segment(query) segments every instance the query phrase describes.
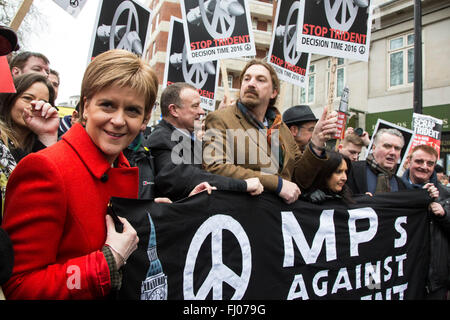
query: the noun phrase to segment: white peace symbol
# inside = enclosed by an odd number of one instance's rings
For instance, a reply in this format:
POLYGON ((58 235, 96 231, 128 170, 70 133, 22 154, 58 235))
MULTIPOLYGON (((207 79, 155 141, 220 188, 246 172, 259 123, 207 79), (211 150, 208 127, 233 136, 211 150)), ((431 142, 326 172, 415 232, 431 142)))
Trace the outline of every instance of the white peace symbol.
POLYGON ((221 300, 223 292, 223 282, 226 282, 236 290, 231 299, 236 300, 241 299, 245 293, 247 288, 251 272, 251 249, 249 240, 244 230, 238 221, 229 216, 218 214, 209 218, 199 227, 190 244, 187 254, 183 277, 183 283, 184 299, 191 300, 205 300, 212 288, 214 300, 221 300), (223 264, 222 257, 222 230, 227 230, 233 233, 239 243, 242 254, 242 273, 240 277, 236 273, 223 264), (212 268, 196 294, 194 292, 194 269, 199 251, 208 234, 211 234, 211 246, 212 268))
POLYGON ((186 49, 186 45, 184 45, 182 55, 182 69, 184 80, 192 85, 198 89, 202 88, 208 78, 208 74, 205 69, 203 63, 199 63, 189 64, 188 62, 186 49))
POLYGON ((297 9, 297 16, 300 4, 300 1, 294 1, 291 6, 286 20, 285 32, 283 42, 283 50, 285 61, 286 61, 295 66, 299 60, 301 56, 301 52, 297 52, 296 48, 297 36, 297 17, 292 17, 297 9), (288 41, 290 22, 291 18, 294 18, 295 32, 291 39, 288 41))
POLYGON ((205 8, 205 0, 199 0, 199 6, 202 18, 203 23, 206 29, 211 36, 215 38, 226 38, 231 36, 234 30, 235 22, 235 16, 229 15, 220 5, 220 1, 216 1, 216 2, 211 22, 209 20, 207 13, 207 8, 205 8))
POLYGON ((137 11, 134 5, 131 1, 123 1, 118 7, 115 12, 112 23, 111 28, 109 43, 110 50, 115 49, 122 49, 132 51, 131 43, 129 42, 127 37, 131 30, 131 26, 134 18, 137 33, 139 30, 139 21, 137 11), (125 32, 119 42, 116 48, 115 44, 115 31, 117 24, 118 20, 122 13, 128 9, 128 18, 125 32))
POLYGON ((325 0, 324 2, 326 15, 328 22, 332 28, 342 31, 348 31, 351 27, 357 15, 359 7, 355 4, 353 0, 335 0, 332 6, 330 3, 331 0, 325 0), (342 14, 338 17, 339 12, 342 14))

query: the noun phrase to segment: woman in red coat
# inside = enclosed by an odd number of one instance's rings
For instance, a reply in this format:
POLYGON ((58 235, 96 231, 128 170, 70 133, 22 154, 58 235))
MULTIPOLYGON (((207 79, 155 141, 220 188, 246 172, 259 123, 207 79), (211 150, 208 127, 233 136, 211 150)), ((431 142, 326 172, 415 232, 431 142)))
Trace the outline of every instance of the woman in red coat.
POLYGON ((112 290, 120 287, 121 277, 118 271, 132 252, 137 248, 138 238, 134 229, 125 219, 120 218, 124 226, 122 233, 116 232, 112 218, 106 214, 108 201, 112 196, 134 198, 138 197, 138 169, 130 167, 122 152, 146 126, 157 95, 158 84, 157 77, 148 64, 133 54, 122 50, 112 50, 97 56, 86 69, 82 84, 80 110, 84 127, 78 122, 63 137, 61 141, 37 153, 30 154, 21 161, 10 177, 7 188, 3 226, 10 236, 13 244, 15 263, 12 277, 3 287, 7 299, 94 299, 107 297, 112 290))

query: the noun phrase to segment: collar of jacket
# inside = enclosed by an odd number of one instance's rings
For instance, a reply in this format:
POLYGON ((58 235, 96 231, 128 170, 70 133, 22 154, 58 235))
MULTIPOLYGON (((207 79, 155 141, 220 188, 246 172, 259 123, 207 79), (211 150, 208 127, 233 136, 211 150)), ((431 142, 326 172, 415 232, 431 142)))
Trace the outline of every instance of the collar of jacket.
POLYGON ((401 179, 405 184, 408 189, 412 189, 416 188, 417 189, 421 189, 425 184, 430 182, 437 186, 437 176, 435 171, 434 170, 428 181, 422 184, 415 184, 410 181, 409 177, 410 173, 410 169, 407 169, 404 173, 401 179))
POLYGON ((173 132, 174 130, 178 130, 179 132, 187 137, 189 137, 192 141, 196 141, 195 136, 193 133, 189 133, 188 130, 184 129, 180 129, 174 126, 174 125, 163 119, 162 119, 159 124, 161 124, 161 126, 165 126, 171 130, 173 132))
MULTIPOLYGON (((93 176, 99 179, 111 168, 111 164, 106 159, 104 155, 100 150, 93 142, 82 125, 77 123, 72 126, 72 128, 61 138, 72 147, 86 166, 93 176)), ((130 166, 128 161, 125 157, 121 151, 117 159, 117 168, 129 168, 130 166)))

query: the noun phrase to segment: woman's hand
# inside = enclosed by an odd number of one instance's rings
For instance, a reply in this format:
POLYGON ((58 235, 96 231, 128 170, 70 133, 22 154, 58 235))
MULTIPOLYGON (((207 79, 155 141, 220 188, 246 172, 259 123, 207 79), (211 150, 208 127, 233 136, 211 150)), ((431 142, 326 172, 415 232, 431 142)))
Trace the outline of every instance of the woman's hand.
POLYGON ((212 190, 217 190, 217 188, 210 185, 209 184, 208 182, 203 182, 199 184, 190 192, 189 197, 204 191, 207 191, 208 194, 211 194, 212 190))
POLYGON ((38 138, 44 145, 49 146, 57 142, 58 135, 59 119, 58 111, 51 104, 44 101, 39 101, 33 100, 30 107, 24 109, 23 115, 23 119, 28 128, 36 134, 38 138))
POLYGON ((252 196, 261 194, 263 192, 264 188, 259 179, 259 178, 256 177, 254 178, 245 179, 245 180, 247 184, 247 189, 246 191, 252 195, 252 196))
POLYGON ((106 219, 107 235, 105 245, 109 246, 114 257, 117 265, 117 269, 120 269, 126 262, 129 256, 137 249, 137 245, 139 241, 136 231, 126 219, 118 216, 123 225, 123 233, 118 233, 115 229, 114 221, 110 215, 106 215, 106 219))

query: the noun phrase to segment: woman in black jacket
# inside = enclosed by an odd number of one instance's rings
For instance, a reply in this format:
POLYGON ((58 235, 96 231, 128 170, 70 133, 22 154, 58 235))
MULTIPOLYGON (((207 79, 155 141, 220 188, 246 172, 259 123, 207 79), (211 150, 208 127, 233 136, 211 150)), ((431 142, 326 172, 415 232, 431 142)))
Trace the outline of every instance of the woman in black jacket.
POLYGON ((318 173, 312 186, 308 189, 303 191, 301 199, 314 203, 321 203, 327 200, 341 200, 348 204, 354 203, 351 191, 346 184, 348 174, 351 169, 351 162, 349 158, 335 151, 327 151, 328 158, 318 173))

